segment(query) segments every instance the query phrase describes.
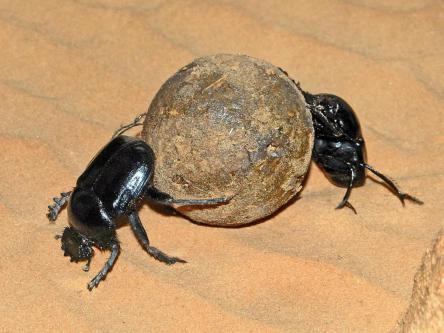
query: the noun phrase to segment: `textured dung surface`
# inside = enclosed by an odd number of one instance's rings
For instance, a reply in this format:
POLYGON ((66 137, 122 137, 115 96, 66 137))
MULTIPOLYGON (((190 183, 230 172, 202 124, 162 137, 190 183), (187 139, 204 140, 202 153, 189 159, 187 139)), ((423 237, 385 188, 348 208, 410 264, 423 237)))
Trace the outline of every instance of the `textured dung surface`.
POLYGON ((276 211, 299 191, 310 161, 313 138, 313 131, 310 114, 306 109, 303 97, 296 85, 279 69, 264 61, 241 55, 216 55, 198 59, 181 69, 163 85, 150 106, 142 135, 156 153, 155 185, 164 191, 178 198, 202 198, 232 196, 230 203, 216 206, 178 208, 181 212, 197 222, 219 225, 234 225, 245 224, 265 217, 276 211))

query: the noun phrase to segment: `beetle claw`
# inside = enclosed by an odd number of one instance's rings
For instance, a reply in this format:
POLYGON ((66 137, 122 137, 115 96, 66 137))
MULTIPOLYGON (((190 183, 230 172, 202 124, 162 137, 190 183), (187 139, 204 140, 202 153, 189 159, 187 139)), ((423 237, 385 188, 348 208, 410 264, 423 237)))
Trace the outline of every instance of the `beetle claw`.
POLYGON ((344 201, 340 203, 335 209, 341 209, 345 207, 347 207, 351 209, 354 213, 355 214, 357 215, 357 212, 353 205, 349 202, 348 201, 344 201))
POLYGON ((406 193, 400 193, 399 195, 399 199, 400 199, 404 207, 405 205, 405 200, 409 200, 419 205, 423 205, 424 203, 423 201, 417 198, 406 193))
POLYGON ((151 256, 157 260, 162 262, 168 265, 171 265, 177 263, 186 263, 186 261, 182 259, 175 257, 168 256, 168 255, 156 248, 152 246, 147 246, 147 251, 151 256))
POLYGON ((94 279, 87 284, 87 289, 90 291, 94 290, 93 289, 98 287, 99 281, 94 281, 97 279, 94 279))

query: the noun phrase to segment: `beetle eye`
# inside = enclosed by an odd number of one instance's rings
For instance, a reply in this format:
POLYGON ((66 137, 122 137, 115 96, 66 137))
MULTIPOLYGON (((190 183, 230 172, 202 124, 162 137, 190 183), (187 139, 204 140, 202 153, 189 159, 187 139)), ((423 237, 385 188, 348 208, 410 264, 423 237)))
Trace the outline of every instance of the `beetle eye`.
POLYGON ((92 257, 93 253, 92 244, 89 240, 74 229, 67 227, 64 231, 61 240, 62 244, 62 248, 65 256, 70 256, 71 261, 76 261, 86 260, 92 257))

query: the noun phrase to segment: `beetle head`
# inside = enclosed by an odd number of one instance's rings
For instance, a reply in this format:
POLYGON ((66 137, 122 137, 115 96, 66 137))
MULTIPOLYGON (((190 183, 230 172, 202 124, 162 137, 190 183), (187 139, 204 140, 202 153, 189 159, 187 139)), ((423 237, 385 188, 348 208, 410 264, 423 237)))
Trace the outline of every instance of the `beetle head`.
POLYGON ((93 256, 94 252, 92 246, 93 242, 81 234, 71 227, 66 227, 61 238, 62 246, 62 250, 64 250, 64 256, 70 256, 71 260, 76 262, 84 260, 89 260, 93 256))

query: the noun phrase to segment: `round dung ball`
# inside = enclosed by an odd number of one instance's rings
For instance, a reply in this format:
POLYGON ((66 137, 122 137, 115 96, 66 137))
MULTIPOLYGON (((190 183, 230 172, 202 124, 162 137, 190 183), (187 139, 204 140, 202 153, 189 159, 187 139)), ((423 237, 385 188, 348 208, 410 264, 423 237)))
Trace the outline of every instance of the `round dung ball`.
POLYGON ((244 225, 263 218, 273 213, 298 193, 310 162, 314 135, 311 117, 300 89, 283 71, 267 62, 244 55, 221 54, 199 58, 181 69, 164 83, 150 105, 142 132, 142 138, 152 147, 156 156, 154 186, 177 199, 231 197, 230 201, 225 204, 202 206, 185 206, 177 208, 182 214, 197 222, 211 225, 226 226, 244 225))

